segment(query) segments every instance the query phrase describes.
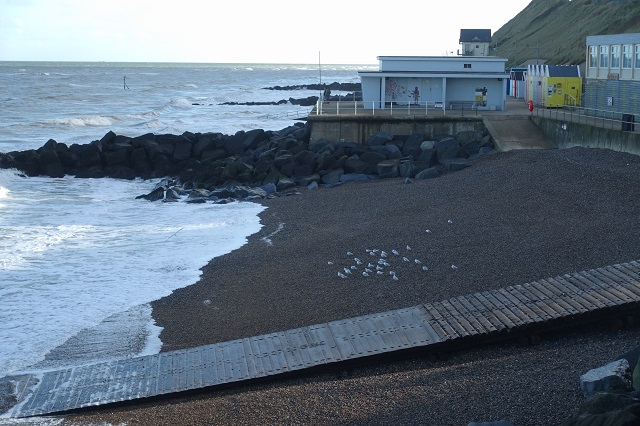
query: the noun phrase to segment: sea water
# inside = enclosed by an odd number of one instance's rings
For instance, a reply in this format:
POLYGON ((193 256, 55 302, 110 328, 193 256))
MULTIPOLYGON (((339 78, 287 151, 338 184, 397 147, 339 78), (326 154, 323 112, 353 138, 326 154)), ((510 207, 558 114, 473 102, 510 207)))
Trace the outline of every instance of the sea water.
MULTIPOLYGON (((27 371, 38 371, 89 362, 160 352, 159 328, 153 324, 149 303, 199 280, 200 269, 212 259, 241 247, 261 226, 258 214, 265 208, 257 203, 240 202, 224 205, 151 202, 134 198, 152 191, 157 181, 28 177, 14 170, 0 170, 0 377, 27 371)), ((359 82, 357 70, 371 70, 373 66, 345 66, 236 64, 64 63, 0 62, 0 152, 39 148, 50 138, 68 145, 90 143, 110 131, 131 137, 147 133, 218 132, 228 134, 254 129, 279 130, 294 124, 294 117, 311 109, 290 104, 258 106, 227 105, 223 102, 268 102, 319 95, 312 90, 275 91, 264 88, 327 82, 359 82)))

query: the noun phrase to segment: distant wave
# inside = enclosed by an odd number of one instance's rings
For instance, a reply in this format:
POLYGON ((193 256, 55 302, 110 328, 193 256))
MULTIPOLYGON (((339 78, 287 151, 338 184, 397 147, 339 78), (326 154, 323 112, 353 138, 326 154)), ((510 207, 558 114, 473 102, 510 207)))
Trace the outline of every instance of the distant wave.
POLYGON ((102 126, 109 126, 113 124, 117 120, 113 117, 95 116, 91 116, 89 117, 79 117, 63 118, 39 121, 38 120, 38 124, 43 125, 52 125, 63 126, 76 127, 93 126, 97 127, 102 126))

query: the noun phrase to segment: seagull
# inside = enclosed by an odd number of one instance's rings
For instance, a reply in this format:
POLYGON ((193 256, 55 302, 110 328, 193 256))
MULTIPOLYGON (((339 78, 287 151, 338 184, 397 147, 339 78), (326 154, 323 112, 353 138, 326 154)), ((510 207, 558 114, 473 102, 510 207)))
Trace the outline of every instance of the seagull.
POLYGON ((414 262, 417 264, 421 264, 421 261, 419 259, 415 259, 414 262))
POLYGON ((356 264, 360 265, 362 262, 359 258, 354 258, 354 260, 356 263, 356 264))
POLYGON ((392 278, 393 280, 397 281, 399 278, 395 275, 393 275, 392 278))
POLYGON ((354 254, 352 252, 348 251, 347 254, 348 256, 352 256, 354 254))
POLYGON ((424 231, 427 233, 431 233, 431 230, 427 229, 424 231))
POLYGON ((428 269, 428 267, 426 266, 422 266, 422 270, 425 271, 429 270, 428 269))
POLYGON ((328 266, 329 265, 333 265, 333 262, 331 261, 327 261, 328 266))
POLYGON ((387 257, 387 253, 384 251, 382 251, 381 254, 382 257, 387 257))
POLYGON ((365 268, 365 272, 367 273, 371 273, 373 271, 371 269, 367 268, 365 268))
POLYGON ((354 265, 352 265, 351 268, 352 270, 356 270, 358 268, 354 265))
POLYGON ((370 268, 372 268, 376 265, 370 264, 372 263, 368 263, 367 267, 370 268))
POLYGON ((345 273, 350 274, 351 274, 351 270, 347 268, 345 268, 343 269, 345 273))
POLYGON ((362 275, 366 277, 370 275, 366 272, 363 272, 362 275))
POLYGON ((395 276, 396 274, 396 272, 394 271, 389 271, 389 275, 395 276))
POLYGON ((459 268, 454 264, 452 264, 451 267, 451 269, 455 270, 459 268))
POLYGON ((339 272, 338 271, 338 275, 339 277, 344 279, 348 277, 347 276, 339 272))
POLYGON ((408 262, 409 262, 409 259, 407 257, 403 257, 403 261, 408 262))
POLYGON ((378 270, 377 273, 379 275, 383 275, 384 273, 382 271, 378 270))
POLYGON ((406 247, 406 250, 411 251, 411 248, 408 244, 406 247))
POLYGON ((398 250, 393 249, 392 252, 394 255, 399 255, 399 254, 398 250))
POLYGON ((449 219, 447 222, 450 224, 454 223, 453 222, 453 221, 449 219))

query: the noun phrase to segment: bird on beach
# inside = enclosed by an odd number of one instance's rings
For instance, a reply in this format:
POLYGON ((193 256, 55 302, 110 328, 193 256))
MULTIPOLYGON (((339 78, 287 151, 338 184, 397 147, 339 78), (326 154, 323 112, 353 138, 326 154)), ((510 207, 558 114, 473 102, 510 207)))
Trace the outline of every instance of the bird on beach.
POLYGON ((428 267, 426 266, 422 266, 422 270, 425 271, 429 270, 428 269, 428 267))
POLYGON ((369 275, 366 271, 361 273, 363 274, 362 275, 366 277, 370 276, 369 275))
POLYGON ((409 262, 409 259, 407 257, 403 257, 403 261, 405 262, 409 262))
POLYGON ((414 262, 417 264, 421 264, 422 263, 419 259, 415 259, 414 262))
POLYGON ((350 269, 345 267, 344 269, 343 269, 345 273, 350 274, 352 273, 350 269))
POLYGON ((406 250, 411 251, 411 248, 408 244, 406 247, 406 250))
POLYGON ((338 275, 339 277, 344 279, 348 277, 347 276, 339 272, 338 271, 338 275))
POLYGON ((398 250, 393 249, 392 252, 394 255, 399 255, 400 253, 399 254, 398 250))
POLYGON ((452 264, 451 267, 451 269, 455 270, 459 268, 454 264, 452 264))
POLYGON ((384 251, 381 252, 381 257, 386 257, 389 255, 384 251))

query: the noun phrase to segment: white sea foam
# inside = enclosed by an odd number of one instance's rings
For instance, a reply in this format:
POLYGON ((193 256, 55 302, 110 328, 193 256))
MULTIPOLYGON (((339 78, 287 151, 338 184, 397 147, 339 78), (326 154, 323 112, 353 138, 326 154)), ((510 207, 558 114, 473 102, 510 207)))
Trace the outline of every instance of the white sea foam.
MULTIPOLYGON (((257 215, 264 207, 254 203, 235 203, 226 205, 173 203, 152 203, 134 198, 138 195, 149 192, 154 182, 137 181, 24 178, 16 178, 9 183, 12 197, 6 200, 0 220, 0 322, 3 326, 0 330, 0 376, 20 370, 43 360, 46 354, 82 330, 96 326, 107 317, 170 294, 174 289, 195 283, 199 278, 200 270, 209 260, 239 247, 246 242, 246 237, 261 229, 257 215)), ((158 333, 149 328, 150 337, 158 333)))
MULTIPOLYGON (((40 365, 51 350, 64 347, 86 335, 109 334, 109 326, 146 336, 145 346, 135 349, 141 353, 159 352, 158 329, 151 321, 148 303, 171 293, 174 289, 195 283, 205 263, 244 244, 248 235, 260 229, 258 214, 264 207, 249 202, 225 205, 172 203, 151 203, 133 198, 150 191, 154 182, 136 181, 24 178, 12 171, 0 170, 0 324, 0 376, 40 365), (125 327, 124 320, 136 325, 133 330, 125 327)), ((39 148, 50 138, 62 143, 90 143, 109 131, 132 137, 151 131, 155 133, 218 132, 230 135, 251 129, 280 130, 295 123, 289 113, 311 109, 288 104, 259 106, 220 105, 224 102, 262 102, 319 95, 313 90, 273 91, 264 87, 302 85, 318 82, 318 65, 228 64, 64 64, 30 63, 0 64, 0 94, 6 114, 0 114, 0 153, 39 148), (123 88, 124 75, 128 88, 123 88)), ((373 70, 377 66, 323 65, 321 78, 326 82, 359 82, 357 70, 373 70)))

